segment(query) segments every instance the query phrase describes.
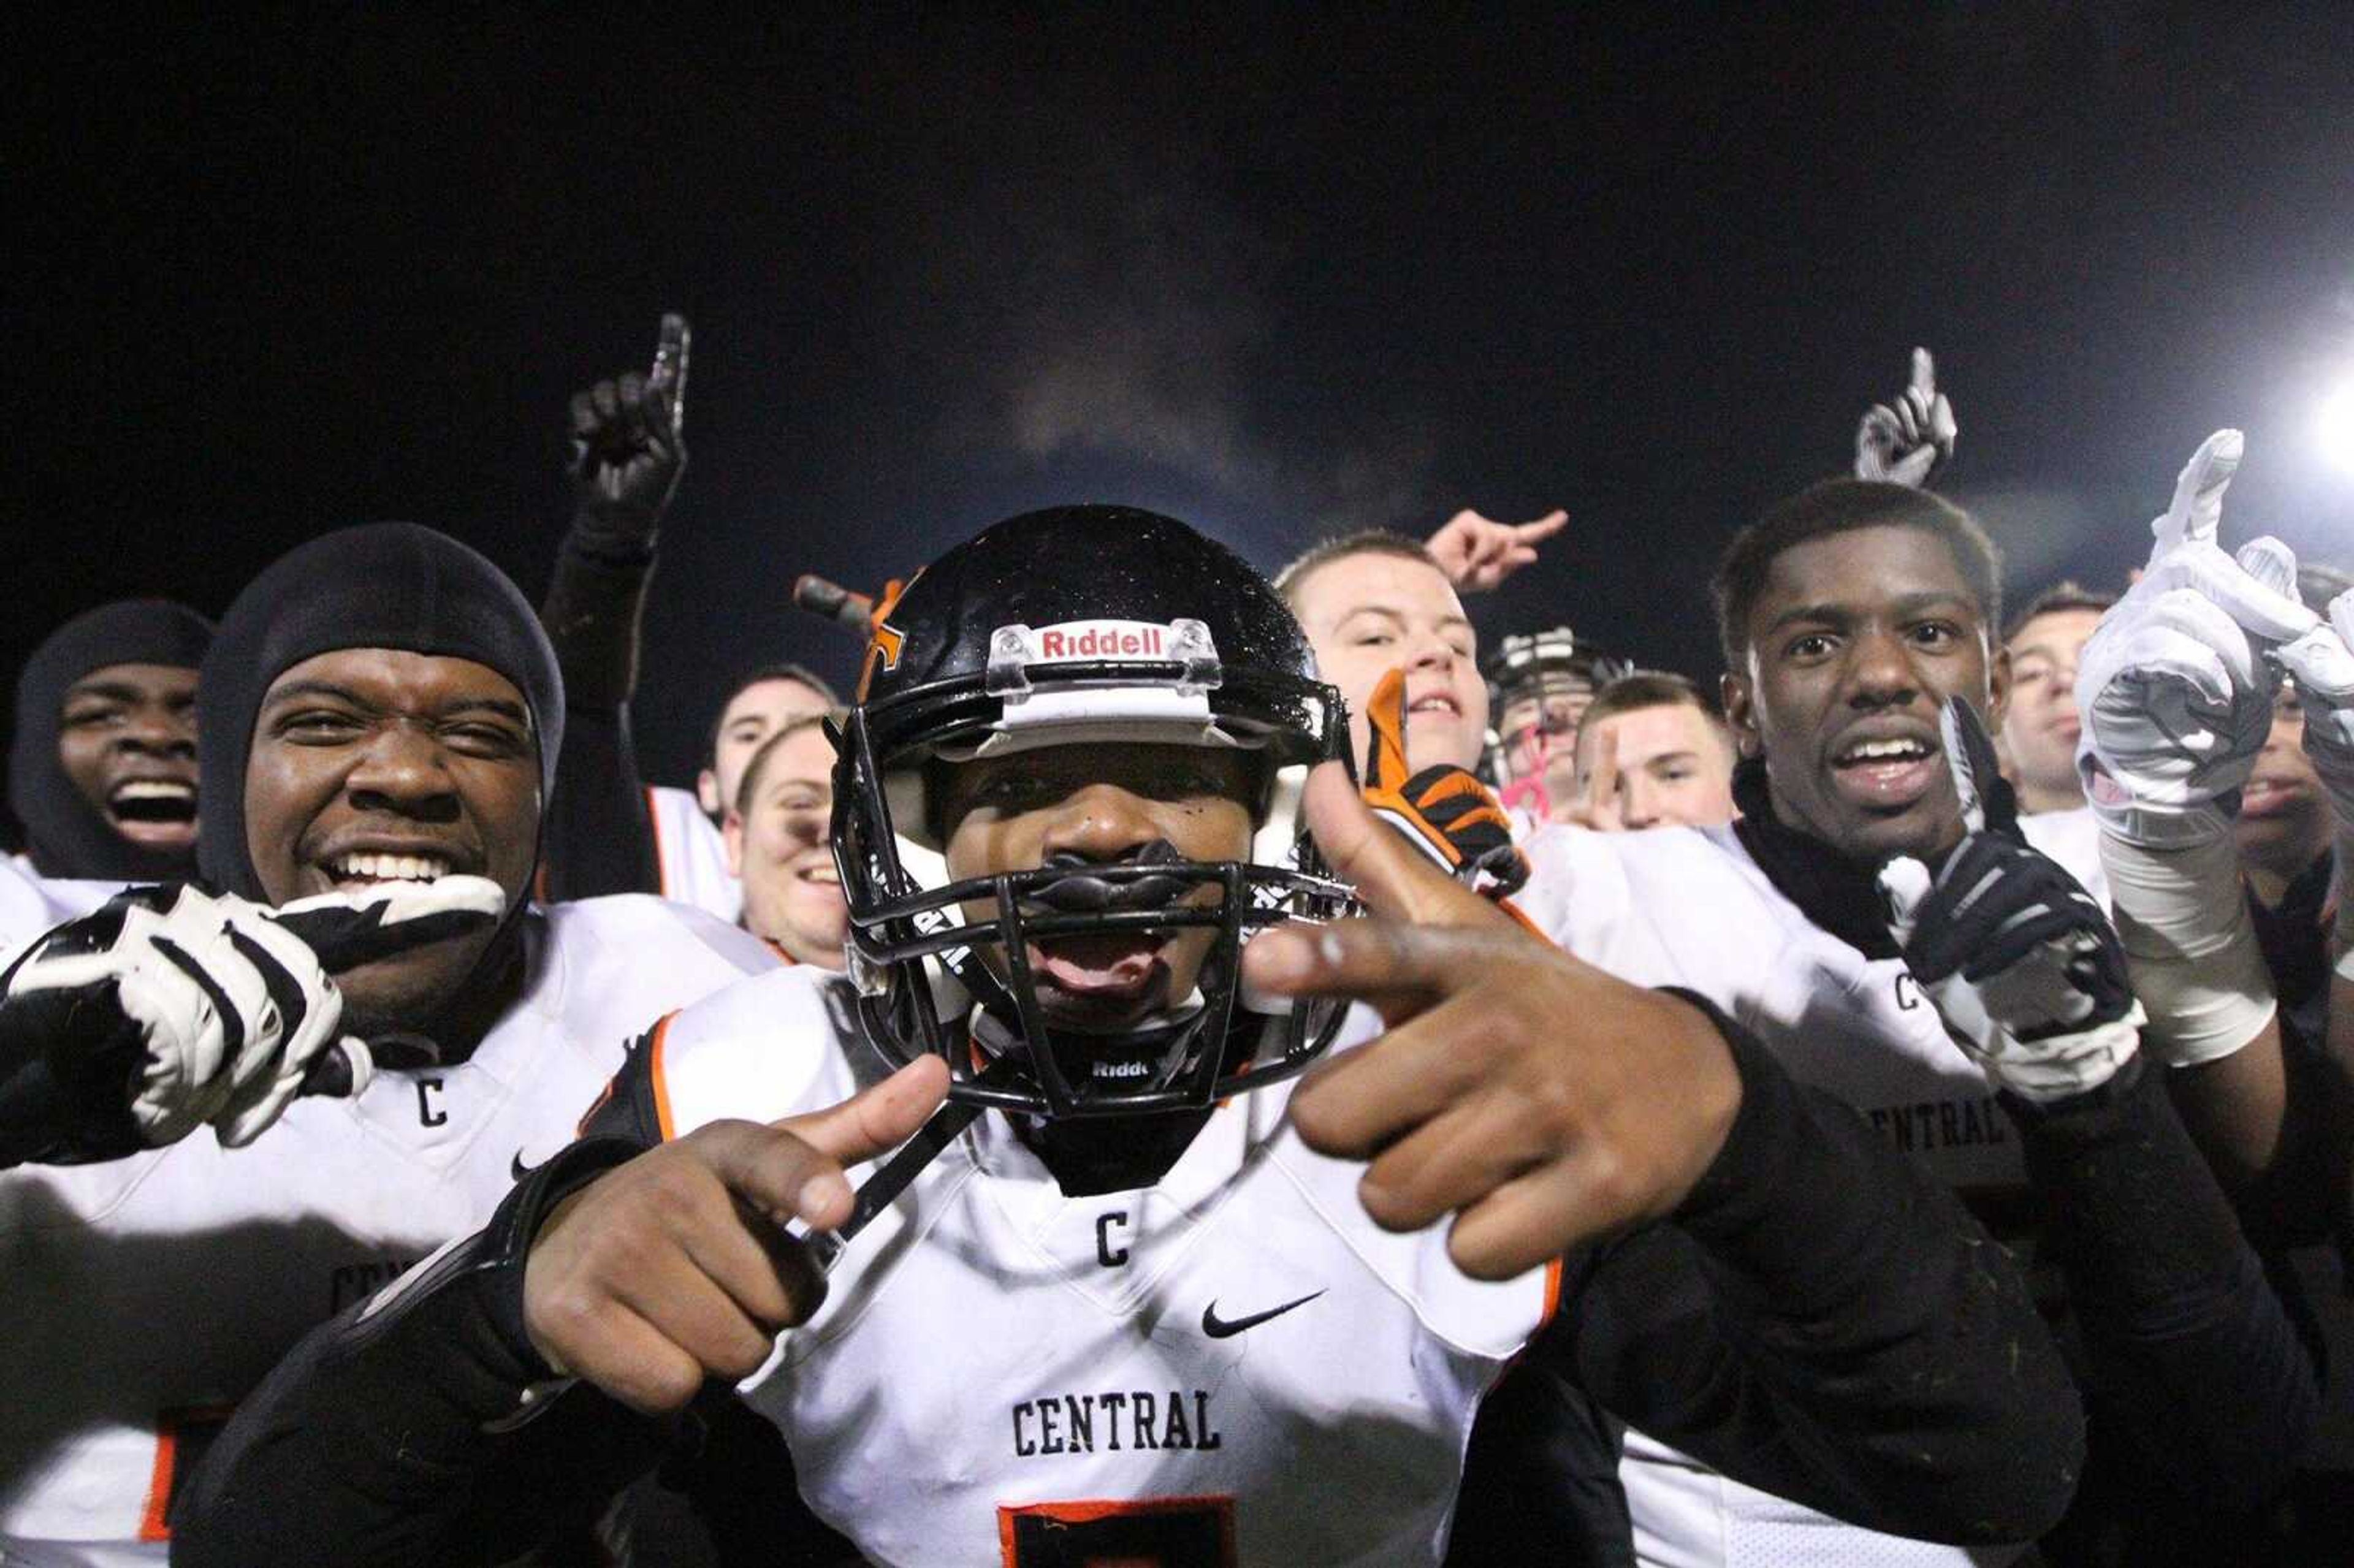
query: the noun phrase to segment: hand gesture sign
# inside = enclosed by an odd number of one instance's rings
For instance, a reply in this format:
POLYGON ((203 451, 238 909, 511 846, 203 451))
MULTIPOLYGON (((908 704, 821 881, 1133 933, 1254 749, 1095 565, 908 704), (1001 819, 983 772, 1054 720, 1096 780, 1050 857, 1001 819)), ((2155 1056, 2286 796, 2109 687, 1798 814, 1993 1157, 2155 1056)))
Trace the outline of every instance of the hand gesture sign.
POLYGON ((1859 428, 1854 471, 1858 479, 1893 482, 1920 489, 1938 463, 1951 461, 1958 430, 1948 398, 1936 391, 1934 362, 1928 349, 1917 347, 1913 351, 1911 379, 1905 392, 1889 404, 1876 404, 1865 413, 1859 428))
POLYGON ((533 1346, 557 1373, 582 1378, 632 1408, 655 1414, 684 1407, 710 1378, 740 1381, 765 1362, 780 1330, 806 1320, 825 1299, 826 1281, 820 1260, 787 1224, 829 1229, 850 1218, 854 1198, 843 1167, 877 1158, 914 1136, 945 1099, 949 1073, 939 1058, 927 1056, 832 1107, 770 1124, 716 1121, 640 1155, 567 1198, 551 1212, 532 1242, 525 1276, 525 1326, 533 1346))
POLYGON ((1290 1098, 1289 1118, 1304 1142, 1326 1155, 1370 1161, 1358 1191, 1370 1216, 1386 1229, 1415 1230, 1454 1213, 1449 1254, 1473 1277, 1506 1278, 1558 1256, 1581 1241, 1672 1213, 1721 1150, 1742 1097, 1730 1049, 1702 1014, 1682 1001, 1623 982, 1563 952, 1452 878, 1373 815, 1337 763, 1312 774, 1304 801, 1307 822, 1336 876, 1352 884, 1373 917, 1318 927, 1282 927, 1257 938, 1243 955, 1246 982, 1265 994, 1352 997, 1373 1005, 1390 1027, 1382 1037, 1313 1069, 1290 1098))
POLYGON ((1459 593, 1491 592, 1509 576, 1537 559, 1536 545, 1565 527, 1567 513, 1557 508, 1531 522, 1515 524, 1497 522, 1468 508, 1459 511, 1426 542, 1426 547, 1459 593))
POLYGON ((570 406, 571 474, 579 524, 608 544, 649 546, 686 464, 682 434, 691 333, 683 316, 666 313, 650 375, 629 372, 573 395, 570 406))
POLYGON ((2077 762, 2089 801, 2108 833, 2123 842, 2165 850, 2211 842, 2228 832, 2237 799, 2269 731, 2277 681, 2264 656, 2274 647, 2305 637, 2321 623, 2295 596, 2296 561, 2286 546, 2271 537, 2253 541, 2232 556, 2217 544, 2221 499, 2243 454, 2241 433, 2226 429, 2205 440, 2180 474, 2169 509, 2150 524, 2156 543, 2146 571, 2100 624, 2082 652, 2074 691, 2083 726, 2077 762))
POLYGON ((1595 739, 1592 768, 1579 781, 1575 793, 1567 800, 1554 806, 1549 815, 1550 821, 1580 826, 1601 832, 1625 831, 1622 777, 1618 765, 1616 729, 1601 728, 1595 739))

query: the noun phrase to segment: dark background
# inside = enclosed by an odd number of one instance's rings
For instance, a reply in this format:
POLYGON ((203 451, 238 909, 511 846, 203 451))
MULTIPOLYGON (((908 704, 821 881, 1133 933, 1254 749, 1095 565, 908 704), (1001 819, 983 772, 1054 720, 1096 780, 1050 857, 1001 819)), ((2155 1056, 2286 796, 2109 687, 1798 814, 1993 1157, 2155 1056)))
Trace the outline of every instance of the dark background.
POLYGON ((2354 474, 2325 464, 2311 433, 2317 399, 2354 374, 2354 7, 1987 3, 1783 16, 1652 6, 1458 29, 1384 11, 1097 15, 1048 25, 1009 10, 913 10, 816 24, 319 5, 186 21, 165 12, 11 27, 5 519, 17 546, 7 669, 63 615, 108 597, 166 592, 215 613, 261 563, 318 529, 387 515, 435 523, 486 550, 536 597, 567 513, 561 411, 573 387, 647 360, 663 309, 694 320, 688 475, 665 536, 637 721, 651 774, 682 780, 729 673, 781 654, 847 673, 851 650, 786 607, 798 571, 867 585, 1017 508, 1093 497, 1174 510, 1272 567, 1323 531, 1380 523, 1426 532, 1462 503, 1513 520, 1560 503, 1574 519, 1542 565, 1475 609, 1486 635, 1557 620, 1649 662, 1712 674, 1704 572, 1731 529, 1778 494, 1844 465, 1862 404, 1902 387, 1911 344, 1935 347, 1964 431, 1950 492, 1980 510, 2009 554, 2015 592, 2060 573, 2116 578, 2198 440, 2226 422, 2248 430, 2251 455, 2226 508, 2227 542, 2264 529, 2354 565, 2354 474))

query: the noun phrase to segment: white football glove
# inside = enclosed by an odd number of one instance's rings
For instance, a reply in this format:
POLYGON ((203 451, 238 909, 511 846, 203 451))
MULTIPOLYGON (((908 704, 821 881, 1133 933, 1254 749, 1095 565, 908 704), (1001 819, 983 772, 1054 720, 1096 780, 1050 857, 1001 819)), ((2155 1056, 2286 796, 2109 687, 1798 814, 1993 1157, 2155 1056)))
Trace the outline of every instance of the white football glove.
POLYGON ((1948 399, 1936 391, 1934 363, 1928 349, 1917 347, 1913 351, 1911 380, 1904 393, 1888 404, 1876 404, 1864 414, 1858 431, 1854 473, 1858 479, 1893 482, 1920 489, 1936 464, 1952 460, 1958 429, 1948 399))
POLYGON ((2075 692, 2082 726, 2077 761, 2086 797, 2105 832, 2124 842, 2161 851, 2211 842, 2227 833, 2243 785, 2269 731, 2276 681, 2264 657, 2270 649, 2309 633, 2319 620, 2295 598, 2295 556, 2276 539, 2258 539, 2230 556, 2214 542, 2222 496, 2243 452, 2240 432, 2226 429, 2209 437, 2182 471, 2170 509, 2150 524, 2156 539, 2147 572, 2103 620, 2080 656, 2075 692))
POLYGON ((178 885, 133 890, 39 939, 10 972, 0 1007, 35 1014, 60 1052, 120 1041, 129 1030, 142 1050, 128 1084, 131 1115, 146 1144, 168 1145, 209 1121, 225 1147, 248 1144, 281 1114, 324 1052, 341 1053, 345 1069, 329 1079, 346 1094, 364 1088, 373 1066, 365 1044, 339 1035, 342 1000, 329 973, 494 923, 504 910, 504 890, 486 877, 449 876, 433 883, 391 883, 364 893, 323 895, 274 908, 178 885))
POLYGON ((1920 861, 1899 857, 1882 868, 1879 883, 1888 902, 1892 932, 1953 1042, 1985 1071, 1991 1084, 2042 1104, 2081 1095, 2108 1081, 2138 1050, 2142 1012, 2128 986, 2126 956, 2100 906, 2060 865, 2022 842, 1986 829, 1978 780, 1995 776, 1993 743, 1968 703, 1956 696, 1941 716, 1944 747, 1968 831, 1933 875, 1920 861))

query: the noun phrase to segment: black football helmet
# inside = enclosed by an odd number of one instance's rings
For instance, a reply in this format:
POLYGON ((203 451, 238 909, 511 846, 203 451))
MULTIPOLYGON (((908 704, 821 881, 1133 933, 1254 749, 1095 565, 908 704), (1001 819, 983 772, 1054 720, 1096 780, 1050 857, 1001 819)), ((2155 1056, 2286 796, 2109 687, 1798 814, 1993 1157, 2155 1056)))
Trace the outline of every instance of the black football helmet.
POLYGON ((1344 1008, 1332 1001, 1252 1002, 1238 994, 1238 955, 1253 931, 1293 918, 1332 919, 1352 906, 1348 890, 1328 877, 1299 820, 1299 798, 1310 767, 1344 753, 1347 729, 1338 694, 1319 681, 1304 634, 1267 582, 1241 558, 1175 520, 1140 510, 1092 504, 1027 513, 985 530, 877 600, 857 698, 840 737, 833 824, 835 853, 851 917, 850 963, 863 1021, 878 1049, 897 1064, 930 1052, 950 1065, 953 1099, 1057 1119, 1194 1109, 1299 1073, 1331 1042, 1344 1008), (952 882, 929 786, 943 767, 1045 747, 1179 744, 1248 753, 1260 790, 1250 860, 1230 863, 1182 860, 1163 842, 1117 861, 1056 863, 952 882), (1030 944, 1061 938, 1215 927, 1195 992, 1136 1028, 1110 1035, 1049 1026, 1036 993, 1030 944), (993 907, 994 918, 973 919, 966 905, 993 907))

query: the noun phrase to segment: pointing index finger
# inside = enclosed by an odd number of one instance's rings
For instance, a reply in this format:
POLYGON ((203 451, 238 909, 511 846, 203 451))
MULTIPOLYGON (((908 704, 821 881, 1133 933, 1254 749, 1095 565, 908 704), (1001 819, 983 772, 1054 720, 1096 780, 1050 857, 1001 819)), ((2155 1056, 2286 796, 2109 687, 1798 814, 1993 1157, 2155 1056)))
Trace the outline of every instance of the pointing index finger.
POLYGON ((1920 394, 1925 408, 1933 402, 1935 395, 1935 380, 1934 361, 1930 351, 1925 347, 1915 346, 1912 352, 1911 360, 1910 388, 1920 394))
POLYGON ((2243 432, 2229 428, 2214 431, 2197 450, 2180 472, 2169 510, 2151 524, 2161 552, 2188 542, 2214 543, 2219 524, 2222 494, 2235 473, 2244 450, 2243 432))
POLYGON ((666 401, 673 433, 682 433, 692 332, 684 316, 674 313, 663 315, 659 341, 649 380, 652 387, 666 401))

